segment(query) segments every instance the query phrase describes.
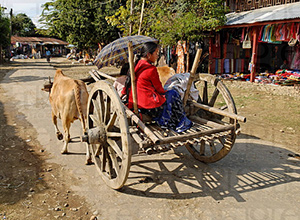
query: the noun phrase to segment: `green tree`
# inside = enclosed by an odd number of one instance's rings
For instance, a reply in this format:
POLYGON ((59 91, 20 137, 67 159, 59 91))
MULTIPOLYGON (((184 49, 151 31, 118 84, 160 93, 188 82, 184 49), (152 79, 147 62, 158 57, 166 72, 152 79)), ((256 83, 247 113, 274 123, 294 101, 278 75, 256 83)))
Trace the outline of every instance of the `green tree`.
POLYGON ((3 10, 0 6, 0 62, 1 64, 3 60, 2 49, 8 47, 10 44, 10 22, 8 18, 4 16, 3 11, 3 10))
POLYGON ((36 27, 32 21, 26 14, 22 13, 15 15, 12 16, 12 35, 22 36, 25 37, 36 36, 36 30, 35 32, 36 27))
MULTIPOLYGON (((142 25, 141 34, 153 36, 160 40, 161 44, 168 45, 174 44, 178 39, 191 40, 198 40, 203 37, 207 31, 216 30, 217 28, 225 23, 225 15, 224 0, 155 0, 151 1, 146 1, 144 12, 144 17, 142 25)), ((138 33, 139 19, 141 11, 142 0, 135 0, 134 15, 130 15, 130 0, 128 0, 126 6, 121 6, 117 12, 114 15, 106 17, 110 24, 117 27, 124 32, 124 35, 128 35, 129 25, 131 21, 133 24, 133 34, 138 33)))
POLYGON ((78 46, 80 48, 84 49, 95 45, 100 42, 107 43, 117 38, 118 38, 118 30, 116 27, 109 25, 105 19, 105 17, 111 15, 119 8, 123 1, 101 0, 103 1, 95 0, 57 0, 45 3, 43 6, 43 11, 41 17, 41 21, 45 26, 48 35, 58 37, 78 46))

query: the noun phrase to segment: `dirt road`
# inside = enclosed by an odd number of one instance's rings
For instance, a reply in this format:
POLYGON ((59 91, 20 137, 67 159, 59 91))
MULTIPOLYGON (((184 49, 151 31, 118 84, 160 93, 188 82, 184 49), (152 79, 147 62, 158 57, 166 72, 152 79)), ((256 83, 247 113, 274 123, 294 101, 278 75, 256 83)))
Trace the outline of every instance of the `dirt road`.
POLYGON ((116 191, 109 188, 103 183, 94 166, 85 166, 85 145, 79 142, 80 128, 79 122, 73 123, 70 136, 74 138, 68 149, 72 152, 68 155, 59 154, 64 143, 57 141, 51 119, 50 105, 48 101, 48 94, 41 91, 42 86, 47 77, 54 75, 54 68, 42 60, 36 60, 8 73, 2 80, 0 86, 0 110, 2 115, 0 151, 0 191, 0 220, 5 214, 6 219, 90 219, 93 215, 101 219, 223 219, 273 219, 300 219, 299 215, 300 193, 300 161, 294 157, 288 156, 296 154, 287 147, 265 141, 253 136, 240 135, 231 153, 222 160, 214 164, 204 164, 196 161, 183 149, 178 149, 164 153, 148 156, 134 156, 127 184, 121 191, 116 191), (147 183, 139 183, 140 178, 150 176, 155 181, 147 183), (18 154, 13 153, 19 147, 18 154))

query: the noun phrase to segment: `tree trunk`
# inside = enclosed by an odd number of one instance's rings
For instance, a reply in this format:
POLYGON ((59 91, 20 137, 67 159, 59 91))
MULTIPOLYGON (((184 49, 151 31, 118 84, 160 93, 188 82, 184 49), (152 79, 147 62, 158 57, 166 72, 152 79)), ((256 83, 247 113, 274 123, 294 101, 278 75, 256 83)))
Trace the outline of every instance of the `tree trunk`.
MULTIPOLYGON (((133 8, 134 0, 131 0, 130 15, 132 20, 133 11, 133 8)), ((132 21, 130 21, 129 32, 129 36, 133 35, 132 34, 132 32, 133 26, 132 21)))
POLYGON ((143 14, 144 10, 145 0, 143 0, 141 12, 140 21, 138 33, 138 35, 140 35, 141 29, 143 18, 143 14))
POLYGON ((4 63, 3 62, 2 49, 2 45, 0 45, 0 64, 4 63))

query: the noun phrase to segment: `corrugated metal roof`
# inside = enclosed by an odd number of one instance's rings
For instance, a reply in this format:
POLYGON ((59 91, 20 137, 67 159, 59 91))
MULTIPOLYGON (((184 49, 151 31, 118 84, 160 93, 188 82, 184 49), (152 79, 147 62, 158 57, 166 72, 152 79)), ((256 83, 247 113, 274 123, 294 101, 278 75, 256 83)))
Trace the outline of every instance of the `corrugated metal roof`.
POLYGON ((234 25, 247 24, 255 23, 260 22, 274 21, 295 19, 300 18, 300 2, 296 2, 298 3, 293 3, 263 8, 250 11, 248 11, 237 13, 230 13, 226 15, 227 19, 226 26, 234 25))

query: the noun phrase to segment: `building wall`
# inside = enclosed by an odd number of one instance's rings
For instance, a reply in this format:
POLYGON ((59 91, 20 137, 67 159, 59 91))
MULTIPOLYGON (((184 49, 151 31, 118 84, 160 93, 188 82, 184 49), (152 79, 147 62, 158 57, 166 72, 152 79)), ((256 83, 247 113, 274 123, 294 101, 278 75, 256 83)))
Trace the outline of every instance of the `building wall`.
POLYGON ((300 0, 226 0, 225 4, 229 9, 230 12, 239 12, 252 10, 264 7, 268 7, 277 5, 288 4, 296 2, 299 2, 300 0))

